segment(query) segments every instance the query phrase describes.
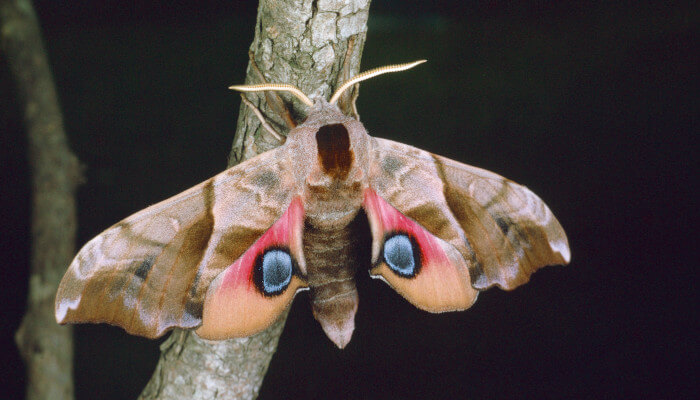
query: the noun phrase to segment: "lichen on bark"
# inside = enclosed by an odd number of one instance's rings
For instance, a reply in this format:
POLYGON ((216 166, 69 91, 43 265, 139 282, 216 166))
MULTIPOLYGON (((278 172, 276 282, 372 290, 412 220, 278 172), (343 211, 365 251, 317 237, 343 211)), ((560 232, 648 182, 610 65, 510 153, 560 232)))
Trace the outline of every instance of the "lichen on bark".
MULTIPOLYGON (((358 72, 366 34, 370 0, 260 0, 254 38, 250 48, 251 54, 267 82, 294 84, 311 97, 320 96, 328 98, 332 92, 347 76, 340 76, 344 69, 352 75, 358 72)), ((194 332, 177 330, 161 345, 161 356, 156 371, 141 395, 140 399, 251 399, 256 397, 283 328, 287 312, 271 327, 251 337, 214 342, 201 339, 194 332)), ((264 129, 250 108, 242 104, 240 109, 237 128, 229 158, 229 167, 280 145, 279 141, 264 129)), ((283 133, 288 129, 284 116, 275 111, 265 95, 249 95, 248 99, 260 109, 270 124, 283 133)), ((292 96, 280 94, 295 121, 303 121, 307 112, 306 106, 292 96)), ((245 84, 261 83, 260 76, 249 63, 245 84)))

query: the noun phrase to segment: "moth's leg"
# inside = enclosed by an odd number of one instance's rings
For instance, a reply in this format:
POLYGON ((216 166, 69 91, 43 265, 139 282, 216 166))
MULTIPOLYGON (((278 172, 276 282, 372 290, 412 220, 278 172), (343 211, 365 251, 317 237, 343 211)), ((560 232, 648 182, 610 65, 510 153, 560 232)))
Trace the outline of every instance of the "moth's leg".
MULTIPOLYGON (((360 117, 356 105, 356 101, 359 95, 359 84, 356 85, 342 94, 338 102, 339 108, 347 115, 349 115, 359 121, 360 117)), ((350 67, 351 56, 354 49, 356 36, 352 36, 348 41, 347 48, 341 73, 339 75, 338 87, 342 85, 345 82, 352 78, 350 67)))
MULTIPOLYGON (((266 100, 271 109, 282 118, 289 129, 293 129, 297 125, 292 117, 291 113, 284 103, 281 97, 274 91, 265 91, 266 100)), ((256 63, 253 52, 249 51, 250 64, 260 83, 264 84, 268 83, 256 63)))
POLYGON ((267 122, 262 114, 259 109, 242 94, 241 95, 242 101, 251 109, 260 121, 263 128, 269 132, 276 139, 281 142, 285 142, 285 137, 281 135, 267 122))

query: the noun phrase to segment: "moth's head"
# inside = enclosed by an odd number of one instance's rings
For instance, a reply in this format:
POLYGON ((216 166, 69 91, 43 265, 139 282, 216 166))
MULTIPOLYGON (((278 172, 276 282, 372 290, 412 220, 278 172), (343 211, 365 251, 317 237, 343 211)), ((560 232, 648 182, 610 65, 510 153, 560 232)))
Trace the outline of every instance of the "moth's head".
MULTIPOLYGON (((269 83, 250 85, 233 85, 230 89, 245 92, 274 91, 285 91, 292 94, 308 107, 307 119, 300 125, 291 130, 287 135, 290 140, 305 142, 301 149, 312 150, 314 154, 304 154, 299 156, 311 158, 316 158, 320 162, 311 164, 316 170, 309 173, 308 177, 316 183, 321 183, 325 180, 343 180, 352 176, 353 166, 358 164, 356 157, 362 157, 366 152, 367 143, 369 139, 366 131, 356 118, 350 117, 342 112, 338 104, 344 94, 360 82, 386 73, 403 71, 414 67, 427 61, 425 59, 409 63, 384 66, 361 73, 341 84, 329 100, 319 96, 312 99, 294 85, 269 83)), ((266 125, 261 114, 246 99, 242 93, 243 102, 251 106, 262 123, 266 125)), ((354 104, 343 109, 354 109, 354 104)))

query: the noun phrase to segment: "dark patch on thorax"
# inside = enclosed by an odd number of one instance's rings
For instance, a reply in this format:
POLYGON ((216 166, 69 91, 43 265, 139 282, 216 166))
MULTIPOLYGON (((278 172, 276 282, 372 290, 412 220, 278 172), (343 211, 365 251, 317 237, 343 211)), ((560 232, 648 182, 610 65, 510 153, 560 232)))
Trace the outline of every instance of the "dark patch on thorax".
POLYGON ((318 157, 324 172, 334 178, 342 180, 346 178, 351 168, 354 157, 352 150, 350 148, 350 140, 348 131, 343 124, 329 124, 321 127, 316 133, 316 137, 318 152, 318 157))

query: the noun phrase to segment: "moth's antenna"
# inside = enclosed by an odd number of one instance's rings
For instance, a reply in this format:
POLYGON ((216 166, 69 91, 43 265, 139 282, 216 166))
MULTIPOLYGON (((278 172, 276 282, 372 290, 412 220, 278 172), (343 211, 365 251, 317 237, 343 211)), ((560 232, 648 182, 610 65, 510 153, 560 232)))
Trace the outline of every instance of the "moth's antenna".
POLYGON ((414 67, 427 61, 428 60, 421 60, 403 64, 398 64, 385 66, 363 72, 347 81, 340 86, 333 95, 328 103, 332 104, 336 103, 344 91, 351 87, 357 83, 385 73, 397 72, 406 70, 414 67))
POLYGON ((255 85, 234 85, 229 87, 229 89, 235 90, 243 92, 253 92, 270 90, 275 91, 288 91, 294 95, 305 104, 312 108, 313 102, 299 89, 293 85, 285 84, 257 84, 255 85))

